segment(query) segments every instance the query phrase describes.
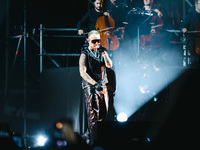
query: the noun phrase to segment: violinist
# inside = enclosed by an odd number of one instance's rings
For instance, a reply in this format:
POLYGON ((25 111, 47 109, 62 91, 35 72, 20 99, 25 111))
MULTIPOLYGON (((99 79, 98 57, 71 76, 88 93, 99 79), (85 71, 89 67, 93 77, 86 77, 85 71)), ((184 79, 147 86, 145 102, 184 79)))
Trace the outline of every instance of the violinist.
POLYGON ((92 0, 92 5, 93 3, 94 8, 86 13, 84 17, 78 22, 77 27, 78 33, 79 35, 83 35, 83 34, 92 30, 96 30, 95 26, 96 22, 99 17, 104 15, 105 16, 109 16, 109 13, 103 11, 103 7, 102 0, 92 0))
POLYGON ((200 56, 196 50, 195 52, 195 49, 200 50, 200 47, 198 45, 199 42, 196 42, 197 39, 199 39, 198 35, 200 34, 199 32, 189 33, 191 31, 200 31, 200 0, 195 0, 195 4, 194 2, 195 7, 190 8, 190 9, 184 18, 183 21, 180 26, 180 30, 185 34, 187 34, 187 45, 186 45, 188 52, 189 50, 191 61, 191 65, 196 66, 198 65, 199 67, 199 62, 200 56))

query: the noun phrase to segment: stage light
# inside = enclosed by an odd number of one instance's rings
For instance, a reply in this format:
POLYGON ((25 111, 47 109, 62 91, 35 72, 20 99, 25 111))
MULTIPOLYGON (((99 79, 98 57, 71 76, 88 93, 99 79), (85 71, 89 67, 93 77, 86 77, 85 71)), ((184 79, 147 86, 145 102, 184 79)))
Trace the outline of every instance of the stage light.
POLYGON ((128 118, 127 117, 126 113, 122 112, 118 114, 117 117, 117 121, 122 122, 126 122, 128 118))
POLYGON ((155 97, 153 98, 154 102, 157 102, 158 98, 157 100, 157 97, 155 97))
POLYGON ((147 139, 146 137, 147 142, 151 142, 151 139, 147 137, 147 139))
POLYGON ((57 129, 62 129, 63 127, 63 123, 59 122, 57 122, 56 125, 57 129))
POLYGON ((67 141, 63 140, 57 140, 56 143, 57 147, 60 147, 58 148, 63 147, 67 146, 67 141))
POLYGON ((36 146, 42 147, 45 146, 45 145, 47 141, 47 137, 43 136, 44 135, 39 135, 36 140, 36 146))

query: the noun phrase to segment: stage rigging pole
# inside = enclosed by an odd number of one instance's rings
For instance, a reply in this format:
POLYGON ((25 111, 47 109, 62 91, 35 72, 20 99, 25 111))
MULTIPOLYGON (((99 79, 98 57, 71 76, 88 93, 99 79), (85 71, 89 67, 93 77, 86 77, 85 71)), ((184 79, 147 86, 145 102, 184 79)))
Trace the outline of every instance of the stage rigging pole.
POLYGON ((186 11, 185 4, 185 0, 183 0, 183 19, 184 19, 186 11))
POLYGON ((27 40, 26 42, 27 34, 27 30, 26 32, 27 26, 27 21, 26 16, 27 18, 26 13, 27 13, 26 10, 27 12, 26 0, 24 0, 24 35, 23 33, 24 39, 24 144, 25 150, 27 149, 27 81, 26 66, 26 61, 27 61, 26 54, 27 40))

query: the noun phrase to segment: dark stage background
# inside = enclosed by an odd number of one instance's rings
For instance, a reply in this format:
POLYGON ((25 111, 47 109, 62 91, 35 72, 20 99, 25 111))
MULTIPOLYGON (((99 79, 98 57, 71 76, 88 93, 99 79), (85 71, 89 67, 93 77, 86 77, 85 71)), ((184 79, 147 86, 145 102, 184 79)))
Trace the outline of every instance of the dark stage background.
MULTIPOLYGON (((78 70, 78 56, 62 57, 49 56, 44 56, 43 61, 43 72, 40 74, 39 45, 39 30, 40 24, 47 28, 76 28, 77 23, 92 6, 90 2, 86 0, 0 0, 0 123, 4 122, 8 123, 12 131, 23 134, 25 126, 27 135, 33 135, 44 130, 49 130, 57 120, 63 117, 68 117, 72 118, 76 132, 82 134, 85 128, 84 107, 81 97, 81 81, 78 70), (14 64, 14 60, 19 39, 18 35, 24 34, 24 14, 26 13, 27 40, 26 59, 26 88, 24 85, 24 40, 21 41, 17 58, 14 64), (24 112, 26 115, 26 125, 24 125, 24 112), (24 90, 26 90, 26 98, 24 101, 24 90), (52 61, 53 59, 60 67, 55 65, 52 61), (26 104, 26 111, 23 110, 26 104)), ((177 138, 184 136, 183 142, 188 142, 187 139, 191 137, 190 129, 195 132, 192 124, 197 120, 196 115, 198 112, 195 106, 197 100, 198 92, 194 87, 199 85, 199 76, 200 74, 198 69, 190 69, 178 79, 161 92, 161 96, 164 100, 157 103, 150 101, 134 114, 130 117, 130 121, 155 121, 160 120, 164 121, 162 128, 158 130, 154 129, 151 131, 159 132, 155 142, 162 143, 167 145, 167 136, 173 139, 170 142, 174 144, 177 138), (177 131, 174 137, 169 135, 177 131), (187 128, 185 124, 191 124, 187 128), (162 141, 159 137, 164 138, 162 141), (192 78, 192 80, 187 79, 192 78)), ((165 28, 178 30, 181 21, 190 7, 186 1, 182 0, 155 0, 163 14, 165 23, 165 28)), ((70 53, 79 54, 82 46, 86 38, 81 37, 75 38, 70 38, 52 37, 43 37, 43 48, 49 53, 62 53, 66 54, 70 53)), ((116 20, 117 26, 125 18, 126 12, 134 7, 143 7, 142 0, 126 0, 129 8, 118 8, 113 16, 116 20)), ((169 48, 172 46, 176 48, 177 53, 182 54, 182 44, 171 44, 170 41, 180 41, 180 36, 173 33, 167 33, 166 44, 169 48)), ((77 36, 76 32, 45 31, 45 35, 72 35, 77 36)), ((177 58, 179 62, 177 67, 182 68, 182 58, 177 58)), ((99 135, 104 137, 104 131, 99 135)), ((125 33, 129 36, 129 30, 125 33)), ((108 130, 111 128, 109 123, 108 130)), ((193 4, 193 0, 189 1, 193 4)), ((178 141, 179 145, 182 141, 178 141)), ((121 51, 123 53, 127 52, 121 51)))

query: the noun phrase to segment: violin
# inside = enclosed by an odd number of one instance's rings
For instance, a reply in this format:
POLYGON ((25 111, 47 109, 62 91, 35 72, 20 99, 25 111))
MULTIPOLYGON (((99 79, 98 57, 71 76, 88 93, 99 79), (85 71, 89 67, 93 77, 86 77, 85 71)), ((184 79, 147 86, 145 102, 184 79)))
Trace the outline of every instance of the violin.
POLYGON ((114 18, 112 18, 108 16, 102 16, 97 19, 95 27, 96 27, 96 30, 98 30, 100 34, 101 40, 100 44, 108 50, 114 50, 118 48, 119 46, 119 41, 117 35, 116 36, 113 32, 114 27, 115 29, 115 23, 113 19, 114 18))

